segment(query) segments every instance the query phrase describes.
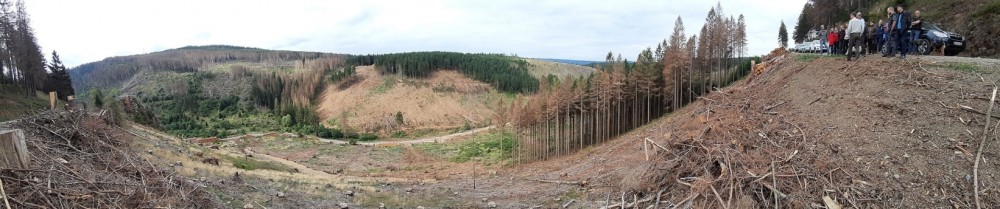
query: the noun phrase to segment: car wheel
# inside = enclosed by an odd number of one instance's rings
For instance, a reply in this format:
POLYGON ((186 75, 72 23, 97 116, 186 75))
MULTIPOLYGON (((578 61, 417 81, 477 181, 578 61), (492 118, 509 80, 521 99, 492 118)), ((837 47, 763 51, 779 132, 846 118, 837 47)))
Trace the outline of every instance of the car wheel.
POLYGON ((928 55, 932 52, 932 47, 930 43, 927 39, 918 39, 916 43, 917 49, 917 53, 923 55, 928 55))

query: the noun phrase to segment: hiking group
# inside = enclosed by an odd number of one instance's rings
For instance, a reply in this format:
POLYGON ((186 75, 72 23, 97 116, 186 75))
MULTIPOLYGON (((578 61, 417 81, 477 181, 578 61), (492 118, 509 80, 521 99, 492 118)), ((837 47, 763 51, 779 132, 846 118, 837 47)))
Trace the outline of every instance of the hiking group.
POLYGON ((850 12, 850 19, 846 25, 833 26, 828 30, 821 24, 819 34, 821 33, 820 44, 829 47, 824 51, 830 54, 844 54, 848 56, 848 60, 867 54, 872 54, 881 52, 883 57, 895 57, 898 53, 900 58, 905 58, 907 54, 915 52, 912 42, 918 39, 923 32, 923 24, 919 11, 915 11, 911 16, 902 5, 886 8, 886 19, 879 20, 877 24, 873 22, 866 22, 861 12, 850 12))

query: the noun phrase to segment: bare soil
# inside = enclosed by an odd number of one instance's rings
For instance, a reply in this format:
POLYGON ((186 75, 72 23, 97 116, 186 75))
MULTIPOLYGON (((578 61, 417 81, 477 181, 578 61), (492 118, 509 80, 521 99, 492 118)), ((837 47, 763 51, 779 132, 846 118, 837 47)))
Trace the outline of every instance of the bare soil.
MULTIPOLYGON (((584 200, 603 207, 606 195, 616 204, 623 195, 626 200, 660 197, 662 206, 671 204, 701 208, 749 208, 772 207, 775 203, 784 208, 803 208, 824 206, 822 199, 826 195, 843 206, 861 208, 974 208, 973 187, 973 159, 982 138, 984 125, 992 129, 984 136, 990 141, 996 141, 995 118, 987 125, 985 115, 957 108, 963 105, 986 113, 993 84, 1000 78, 996 70, 971 72, 935 63, 935 57, 900 59, 869 56, 851 63, 842 57, 822 57, 812 60, 785 54, 760 74, 713 93, 659 121, 620 137, 616 140, 563 158, 520 166, 512 170, 514 175, 565 181, 590 181, 584 200), (659 152, 646 162, 642 141, 646 137, 668 148, 659 152)), ((989 208, 1000 204, 1000 161, 996 160, 1000 153, 995 145, 985 148, 979 171, 981 205, 989 208)), ((973 62, 985 70, 996 66, 985 65, 994 61, 973 62)), ((651 205, 656 201, 647 201, 642 206, 651 205)))
POLYGON ((371 66, 358 66, 355 73, 359 80, 345 88, 338 84, 328 85, 319 98, 318 111, 321 121, 330 127, 332 121, 337 127, 355 129, 360 131, 388 133, 397 130, 443 130, 461 128, 468 122, 472 126, 479 126, 487 123, 494 115, 493 107, 501 96, 489 85, 466 77, 452 70, 438 70, 427 78, 404 78, 394 75, 381 75, 371 66), (397 112, 402 113, 404 124, 396 124, 395 119, 397 112))
MULTIPOLYGON (((501 208, 593 208, 618 205, 672 208, 825 208, 824 196, 842 206, 854 208, 974 208, 974 160, 983 137, 989 142, 997 140, 995 129, 1000 119, 986 119, 991 91, 1000 77, 995 60, 957 60, 953 58, 917 57, 904 60, 869 56, 850 63, 842 57, 819 57, 786 53, 767 63, 763 70, 733 85, 711 93, 680 110, 607 143, 547 161, 515 165, 494 164, 477 161, 455 163, 413 146, 353 146, 274 134, 227 139, 217 144, 199 145, 140 126, 129 126, 127 134, 115 129, 98 129, 132 142, 132 152, 140 152, 156 170, 168 170, 211 195, 211 200, 203 203, 235 208, 248 204, 270 208, 332 208, 343 202, 353 207, 372 208, 382 203, 389 207, 481 208, 494 201, 501 208), (236 167, 238 163, 250 163, 259 167, 249 170, 236 167), (645 138, 658 144, 643 147, 645 138), (211 158, 220 159, 219 165, 209 164, 211 158)), ((994 142, 983 150, 978 170, 980 203, 987 209, 1000 205, 1000 152, 994 142)), ((12 195, 23 199, 32 193, 20 192, 12 195)), ((70 165, 90 165, 71 160, 70 165)))

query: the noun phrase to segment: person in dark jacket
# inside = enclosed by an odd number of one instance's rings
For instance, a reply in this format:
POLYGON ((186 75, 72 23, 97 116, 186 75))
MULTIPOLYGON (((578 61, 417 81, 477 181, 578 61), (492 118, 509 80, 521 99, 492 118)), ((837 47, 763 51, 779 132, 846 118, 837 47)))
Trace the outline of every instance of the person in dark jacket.
POLYGON ((838 39, 839 37, 838 44, 838 53, 845 53, 846 55, 847 39, 845 32, 846 28, 847 27, 841 26, 840 30, 839 28, 838 31, 838 39))
POLYGON ((887 57, 894 56, 897 44, 898 41, 893 29, 895 25, 896 15, 895 8, 891 6, 886 9, 887 15, 888 20, 883 27, 884 28, 885 38, 884 52, 883 57, 887 57))
MULTIPOLYGON (((909 37, 911 42, 914 42, 919 39, 920 35, 923 33, 922 24, 923 24, 921 16, 921 12, 918 10, 913 13, 912 21, 910 24, 909 33, 909 37)), ((916 52, 914 44, 910 44, 911 49, 910 52, 916 52)), ((916 54, 920 54, 918 53, 913 53, 916 54)))
POLYGON ((876 33, 876 28, 874 22, 869 22, 866 24, 868 24, 865 29, 865 50, 866 54, 870 54, 875 52, 876 50, 876 36, 875 31, 876 33))
POLYGON ((878 24, 873 27, 875 31, 875 38, 874 36, 875 44, 873 50, 880 52, 885 42, 885 31, 884 29, 885 25, 883 20, 879 20, 878 24))
POLYGON ((911 46, 910 37, 908 33, 910 26, 910 15, 905 10, 902 4, 896 6, 896 13, 893 28, 896 36, 898 40, 897 47, 900 53, 900 58, 905 58, 911 46))

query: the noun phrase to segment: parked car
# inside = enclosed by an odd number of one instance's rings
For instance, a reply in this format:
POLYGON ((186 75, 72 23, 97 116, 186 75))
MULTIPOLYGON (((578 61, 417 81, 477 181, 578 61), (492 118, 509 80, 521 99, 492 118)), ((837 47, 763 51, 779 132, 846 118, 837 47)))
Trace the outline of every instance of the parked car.
POLYGON ((967 42, 964 36, 960 34, 944 30, 935 24, 925 23, 919 39, 915 40, 913 44, 916 46, 916 53, 925 55, 929 54, 933 51, 945 46, 944 55, 948 56, 952 56, 956 55, 964 50, 967 42))

